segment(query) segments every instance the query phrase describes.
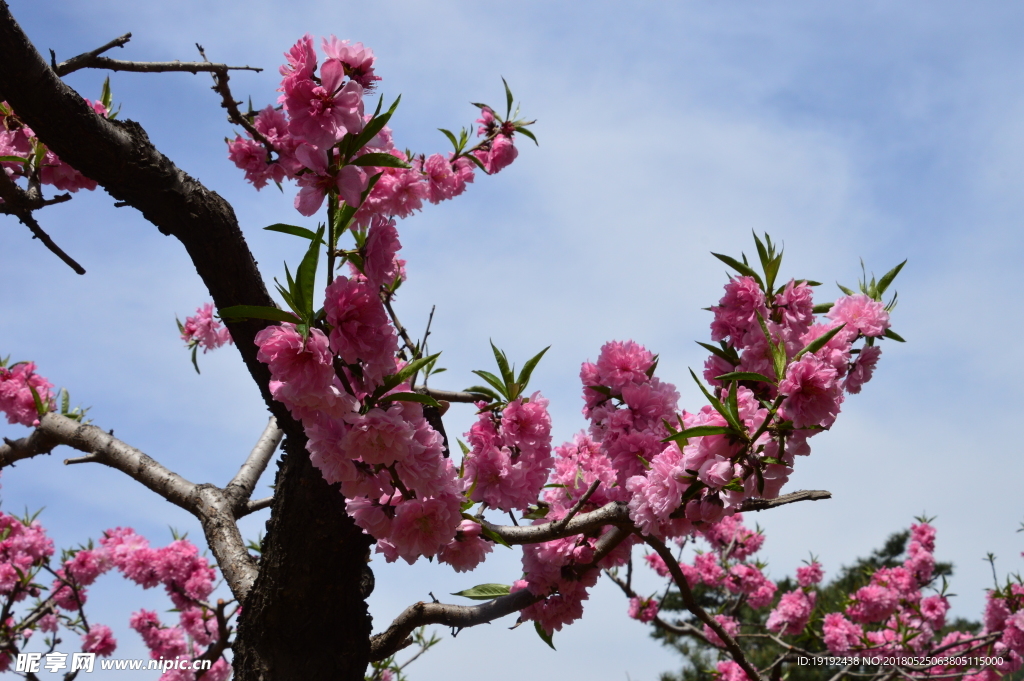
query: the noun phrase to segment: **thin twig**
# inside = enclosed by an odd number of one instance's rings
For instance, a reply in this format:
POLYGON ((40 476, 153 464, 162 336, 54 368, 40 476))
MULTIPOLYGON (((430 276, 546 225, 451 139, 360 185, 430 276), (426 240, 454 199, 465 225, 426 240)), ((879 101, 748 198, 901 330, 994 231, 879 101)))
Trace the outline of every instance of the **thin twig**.
POLYGON ((85 269, 58 246, 40 226, 33 216, 32 211, 43 206, 65 201, 71 198, 60 198, 56 197, 46 201, 36 197, 31 197, 0 169, 0 199, 4 199, 0 208, 5 213, 15 215, 21 222, 29 228, 35 238, 39 239, 44 245, 77 273, 81 275, 85 274, 85 269))
POLYGON ((207 59, 203 47, 197 43, 196 46, 205 64, 217 68, 203 69, 211 71, 214 82, 213 90, 219 94, 222 100, 221 105, 228 113, 228 117, 231 122, 241 126, 256 140, 260 142, 268 152, 268 162, 273 162, 274 154, 278 153, 272 142, 256 129, 248 117, 242 114, 238 107, 239 102, 234 99, 229 86, 229 70, 236 70, 243 68, 250 70, 261 71, 262 69, 246 67, 228 67, 222 64, 213 64, 207 59))
POLYGON ((72 72, 81 68, 85 68, 88 61, 115 47, 122 47, 131 40, 132 34, 129 32, 92 51, 78 55, 57 65, 54 51, 50 49, 51 61, 51 67, 57 75, 62 76, 72 72))
POLYGON ((572 519, 582 508, 599 486, 601 482, 600 480, 594 480, 590 486, 571 508, 565 516, 561 519, 552 523, 552 531, 556 533, 563 531, 568 524, 572 519))

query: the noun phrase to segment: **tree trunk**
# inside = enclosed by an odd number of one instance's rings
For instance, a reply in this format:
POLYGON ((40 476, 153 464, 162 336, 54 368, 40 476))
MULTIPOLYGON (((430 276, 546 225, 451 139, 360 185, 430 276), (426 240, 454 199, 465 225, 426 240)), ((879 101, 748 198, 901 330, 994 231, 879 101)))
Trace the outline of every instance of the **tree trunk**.
MULTIPOLYGON (((228 324, 237 350, 286 436, 286 454, 280 467, 259 575, 244 602, 235 647, 236 679, 247 680, 362 681, 368 661, 371 624, 364 599, 372 589, 373 576, 366 563, 370 541, 346 514, 342 495, 327 483, 309 461, 303 427, 269 394, 269 369, 256 359, 255 335, 269 323, 257 319, 228 324)), ((131 121, 109 121, 98 115, 52 71, 15 21, 5 0, 0 1, 0 95, 48 147, 69 164, 104 187, 111 196, 140 210, 162 233, 176 237, 186 249, 218 308, 236 305, 274 306, 229 203, 178 168, 153 146, 142 127, 131 121)))
POLYGON ((348 517, 337 485, 329 486, 311 464, 304 448, 305 438, 289 437, 285 444, 286 453, 279 470, 272 515, 269 521, 258 578, 244 605, 235 646, 235 678, 239 681, 304 681, 329 680, 362 681, 370 653, 369 641, 372 625, 364 600, 373 589, 373 575, 367 563, 371 541, 348 517))

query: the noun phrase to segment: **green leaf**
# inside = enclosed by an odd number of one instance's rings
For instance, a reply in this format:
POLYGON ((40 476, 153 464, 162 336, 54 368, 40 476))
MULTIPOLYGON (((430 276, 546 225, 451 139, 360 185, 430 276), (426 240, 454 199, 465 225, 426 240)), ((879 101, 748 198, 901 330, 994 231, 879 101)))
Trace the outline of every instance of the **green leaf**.
POLYGON ((112 94, 110 86, 110 79, 108 75, 104 81, 101 92, 100 102, 105 107, 108 112, 112 110, 112 94))
POLYGON ((837 283, 838 288, 846 295, 850 296, 852 295, 856 295, 854 291, 837 283))
POLYGON ((381 115, 375 115, 371 120, 367 122, 360 134, 354 139, 352 152, 358 152, 378 134, 389 121, 394 112, 397 108, 401 99, 400 95, 393 103, 387 112, 381 115))
POLYGON ((675 441, 680 443, 680 445, 686 445, 689 438, 713 435, 726 435, 731 434, 735 435, 736 431, 731 426, 714 426, 707 425, 703 426, 698 426, 680 431, 660 441, 666 443, 675 441))
POLYGON ((774 380, 762 374, 753 372, 732 372, 715 377, 717 380, 732 381, 754 381, 774 384, 774 380))
POLYGON ((23 163, 27 163, 29 159, 11 155, 4 156, 0 156, 0 162, 8 162, 23 163))
POLYGON ((825 314, 829 312, 834 305, 834 303, 824 303, 816 305, 811 309, 814 314, 825 314))
POLYGON ((197 373, 197 374, 201 374, 198 364, 197 357, 198 345, 193 345, 191 352, 191 361, 197 373))
POLYGON ((394 375, 385 376, 384 381, 384 386, 388 386, 387 391, 409 379, 425 366, 439 357, 441 353, 437 353, 428 357, 417 359, 410 362, 394 375))
POLYGON ((49 412, 49 405, 44 405, 42 400, 35 387, 28 385, 33 398, 38 416, 42 417, 49 412))
POLYGON ((736 477, 729 481, 722 489, 739 492, 743 492, 745 488, 740 478, 736 477))
POLYGON ((787 360, 786 350, 783 344, 773 340, 770 334, 765 320, 761 317, 760 313, 756 313, 760 325, 765 336, 768 341, 773 361, 773 367, 778 381, 781 381, 785 375, 787 360))
MULTIPOLYGON (((316 233, 306 228, 282 223, 276 223, 263 229, 267 231, 272 231, 289 234, 311 240, 315 240, 317 237, 316 233)), ((322 238, 319 243, 324 244, 322 238)))
POLYGON ((716 253, 712 253, 713 256, 736 270, 741 274, 752 278, 763 288, 764 284, 759 275, 751 268, 747 265, 736 260, 728 256, 716 253))
POLYGON ((535 356, 527 361, 519 373, 516 383, 520 385, 521 390, 527 385, 535 368, 541 359, 550 347, 550 345, 541 351, 535 356))
POLYGON ((876 286, 876 290, 879 300, 893 281, 906 263, 908 261, 905 260, 885 274, 878 282, 876 286))
POLYGON ((439 128, 438 130, 442 132, 451 142, 456 152, 460 151, 460 147, 459 142, 456 138, 453 133, 445 129, 439 128))
POLYGON ((837 334, 847 325, 843 323, 813 341, 804 348, 798 352, 794 358, 794 361, 799 360, 805 353, 814 353, 823 347, 837 334))
POLYGON ((490 341, 493 353, 500 371, 502 378, 507 386, 514 382, 514 375, 509 366, 507 358, 504 352, 500 350, 494 345, 493 341, 490 341))
POLYGON ((550 506, 544 505, 545 506, 532 507, 528 509, 528 512, 522 515, 523 519, 527 519, 532 520, 545 518, 548 514, 550 510, 550 506))
POLYGON ((506 80, 502 77, 506 95, 507 107, 506 120, 508 120, 511 115, 512 107, 514 99, 506 80))
POLYGON ((315 294, 315 281, 320 252, 320 245, 323 241, 325 227, 321 225, 318 230, 296 272, 295 281, 291 292, 294 302, 301 308, 297 310, 302 321, 308 324, 312 324, 314 313, 313 307, 315 294))
POLYGON ((697 344, 709 351, 713 354, 728 362, 734 366, 738 365, 740 362, 739 358, 734 349, 730 348, 728 349, 733 351, 729 353, 726 349, 718 347, 698 341, 697 344))
POLYGON ((709 393, 692 369, 690 369, 691 375, 713 408, 721 414, 735 431, 740 433, 744 431, 736 419, 722 403, 722 402, 709 393))
POLYGON ((535 142, 535 145, 539 146, 539 143, 534 134, 528 129, 524 126, 515 126, 514 131, 522 134, 530 139, 535 142))
POLYGON ((496 389, 497 393, 507 400, 508 398, 505 385, 495 376, 487 371, 479 370, 473 370, 472 372, 479 376, 496 389))
POLYGON ((393 401, 415 402, 439 408, 441 405, 431 396, 418 393, 401 392, 385 395, 380 401, 381 403, 393 401))
POLYGON ((472 386, 464 390, 466 392, 488 398, 483 401, 490 401, 499 400, 499 395, 489 388, 482 386, 472 386))
POLYGON ((540 624, 536 619, 534 622, 535 629, 538 634, 543 641, 553 650, 555 650, 552 639, 552 635, 547 632, 540 624))
POLYGON ((883 336, 890 339, 894 340, 898 342, 907 342, 895 332, 890 329, 888 329, 884 332, 883 336))
POLYGON ((612 392, 610 388, 606 386, 599 385, 595 386, 584 386, 608 397, 612 397, 612 392))
POLYGON ((502 584, 491 583, 481 584, 465 590, 451 594, 451 595, 460 596, 474 600, 490 600, 510 593, 510 586, 502 584))
POLYGON ((236 305, 218 310, 220 317, 225 320, 260 319, 273 321, 297 323, 299 321, 294 314, 277 308, 266 306, 244 305, 236 305))
MULTIPOLYGON (((481 536, 493 542, 504 546, 511 549, 511 547, 505 539, 498 534, 491 530, 485 525, 481 525, 481 536)), ((478 523, 478 520, 469 516, 468 518, 478 523)), ((468 517, 464 513, 463 518, 468 517)))
POLYGON ((411 168, 408 164, 400 159, 388 153, 371 152, 360 156, 351 160, 348 164, 359 166, 386 167, 397 168, 411 168))

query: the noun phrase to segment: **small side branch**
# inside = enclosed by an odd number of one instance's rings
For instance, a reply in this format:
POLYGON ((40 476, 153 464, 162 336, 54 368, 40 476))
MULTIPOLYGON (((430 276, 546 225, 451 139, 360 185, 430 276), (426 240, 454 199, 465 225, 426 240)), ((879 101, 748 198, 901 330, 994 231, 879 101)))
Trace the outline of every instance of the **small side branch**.
POLYGON ((0 212, 16 216, 23 224, 29 228, 35 238, 39 239, 44 245, 77 273, 81 275, 85 275, 85 269, 58 246, 52 239, 40 226, 32 214, 33 211, 45 206, 63 202, 70 199, 70 194, 64 194, 45 201, 35 192, 31 195, 19 186, 9 177, 4 172, 0 171, 0 212))
POLYGON ((84 53, 63 62, 57 65, 54 51, 50 49, 51 61, 51 67, 58 75, 62 76, 72 72, 81 68, 85 68, 89 60, 93 59, 115 47, 122 47, 131 40, 132 34, 129 32, 90 52, 84 53))
POLYGON ((246 66, 231 66, 206 62, 183 62, 178 60, 165 62, 140 62, 121 60, 100 56, 92 56, 88 54, 73 58, 81 60, 70 65, 71 60, 62 63, 54 70, 60 77, 81 69, 87 68, 146 73, 169 72, 189 72, 195 74, 202 72, 214 72, 233 70, 245 70, 259 72, 262 68, 246 66))
POLYGON ((266 427, 249 455, 237 473, 224 489, 225 494, 234 505, 237 511, 244 509, 258 481, 283 438, 283 432, 278 426, 275 417, 270 417, 266 427))
POLYGON ((458 628, 466 628, 486 623, 521 610, 541 600, 544 596, 536 596, 526 588, 514 593, 474 606, 465 606, 420 602, 408 607, 397 617, 386 631, 371 637, 370 661, 380 661, 401 650, 412 632, 418 627, 429 624, 438 624, 458 628))
POLYGON ((474 393, 459 391, 442 390, 424 387, 418 387, 415 392, 428 395, 440 401, 463 403, 473 403, 482 401, 487 402, 493 399, 488 396, 478 393, 474 393))
POLYGON ((823 490, 801 490, 799 491, 783 495, 775 499, 748 499, 741 506, 739 510, 743 512, 753 511, 757 512, 774 508, 785 505, 802 501, 814 501, 828 499, 832 497, 830 492, 823 490))
POLYGON ((11 465, 17 461, 43 454, 48 454, 61 443, 43 431, 37 430, 27 436, 17 440, 3 439, 4 444, 0 446, 0 469, 11 465))
POLYGON ((628 512, 628 508, 623 502, 611 502, 597 510, 576 515, 563 525, 552 523, 528 526, 498 526, 481 519, 483 526, 499 535, 510 544, 533 544, 585 533, 595 530, 607 525, 613 525, 633 527, 628 512))
POLYGON ((740 666, 750 679, 761 679, 762 677, 746 658, 742 650, 735 641, 716 620, 712 618, 696 601, 690 589, 687 581, 676 559, 662 541, 652 536, 643 538, 658 554, 669 569, 687 609, 701 621, 717 634, 736 663, 740 666))
POLYGON ((274 498, 271 496, 255 500, 248 501, 243 508, 239 509, 236 506, 235 515, 236 519, 240 518, 260 510, 271 507, 274 498))

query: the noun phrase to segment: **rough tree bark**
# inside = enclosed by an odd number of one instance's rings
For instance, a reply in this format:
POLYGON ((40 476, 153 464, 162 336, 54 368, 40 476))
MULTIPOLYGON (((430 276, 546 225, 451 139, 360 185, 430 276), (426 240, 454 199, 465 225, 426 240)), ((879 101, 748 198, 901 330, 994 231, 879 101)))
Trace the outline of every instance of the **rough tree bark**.
MULTIPOLYGON (((236 346, 265 401, 287 437, 258 577, 244 604, 234 648, 238 681, 361 680, 369 659, 370 624, 365 599, 373 578, 366 563, 368 540, 345 514, 343 499, 310 465, 302 428, 269 393, 269 369, 257 360, 253 338, 268 322, 251 320, 229 324, 236 346)), ((5 1, 0 0, 0 101, 6 101, 49 148, 82 173, 98 182, 113 198, 135 208, 165 235, 176 237, 186 249, 218 308, 236 305, 274 305, 228 202, 180 169, 153 146, 142 127, 131 121, 111 121, 95 114, 82 98, 57 76, 21 30, 5 1)))

